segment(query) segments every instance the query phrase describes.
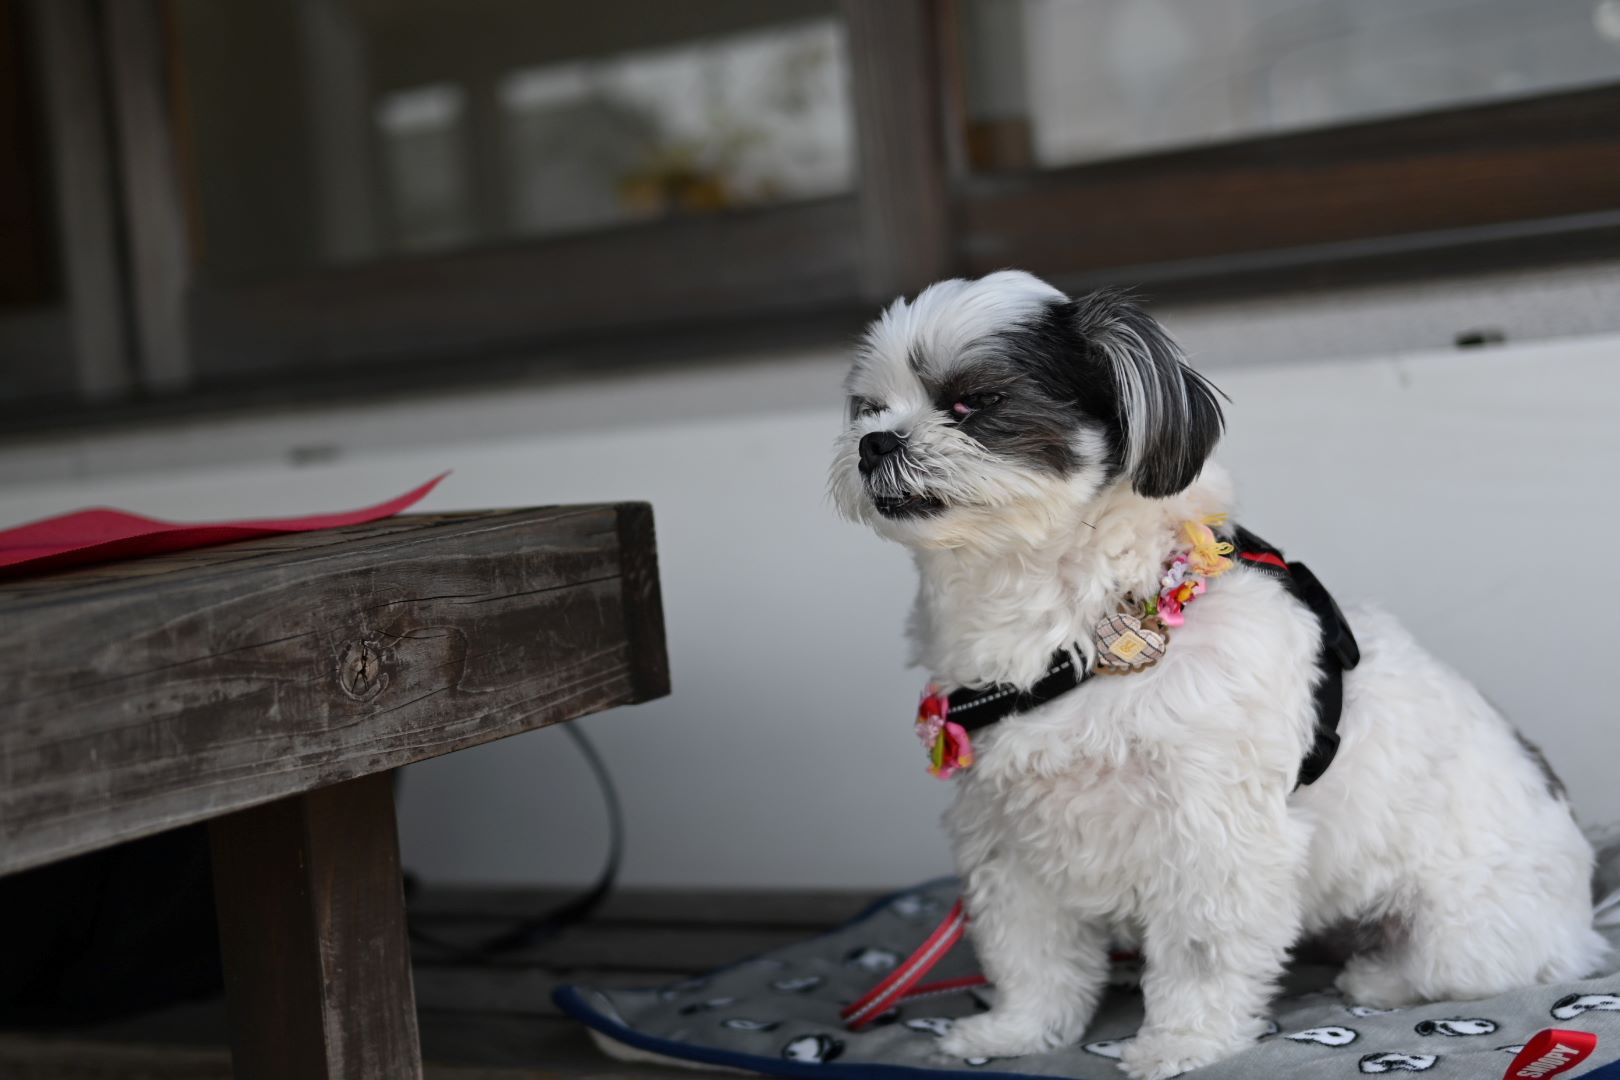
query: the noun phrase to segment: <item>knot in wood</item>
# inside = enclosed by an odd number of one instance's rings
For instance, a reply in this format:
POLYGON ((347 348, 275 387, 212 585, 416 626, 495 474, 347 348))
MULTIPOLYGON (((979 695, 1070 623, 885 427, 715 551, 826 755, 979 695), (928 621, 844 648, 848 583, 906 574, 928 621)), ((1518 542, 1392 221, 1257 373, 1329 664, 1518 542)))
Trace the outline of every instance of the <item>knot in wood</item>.
POLYGON ((383 669, 384 657, 383 650, 372 641, 352 641, 347 644, 340 655, 337 674, 340 687, 347 696, 359 701, 368 701, 376 697, 388 684, 388 673, 383 669))

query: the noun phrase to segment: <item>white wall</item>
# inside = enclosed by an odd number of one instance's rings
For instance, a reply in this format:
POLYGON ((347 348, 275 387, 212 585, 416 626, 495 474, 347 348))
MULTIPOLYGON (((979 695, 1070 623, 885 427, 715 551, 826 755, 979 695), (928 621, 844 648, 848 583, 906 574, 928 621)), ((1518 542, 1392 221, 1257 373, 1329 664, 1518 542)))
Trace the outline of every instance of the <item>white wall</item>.
MULTIPOLYGON (((0 450, 0 524, 98 502, 181 518, 342 508, 391 495, 448 466, 457 470, 423 508, 448 509, 643 497, 656 507, 675 693, 668 699, 586 720, 625 791, 631 836, 625 880, 637 884, 890 885, 949 869, 935 822, 949 787, 925 776, 908 722, 920 676, 903 670, 899 631, 912 584, 904 555, 834 518, 822 497, 826 454, 839 419, 840 358, 830 354, 785 358, 772 365, 397 403, 309 415, 187 425, 183 430, 0 450), (331 465, 289 466, 285 448, 317 437, 340 449, 331 465)), ((1620 521, 1613 471, 1620 458, 1620 336, 1487 349, 1220 370, 1216 377, 1233 398, 1223 459, 1238 474, 1246 524, 1310 563, 1343 599, 1375 596, 1416 625, 1424 641, 1470 675, 1541 743, 1588 819, 1620 818, 1620 786, 1612 782, 1616 709, 1607 678, 1620 631, 1610 564, 1620 521)), ((566 738, 542 731, 409 769, 401 809, 406 861, 429 878, 578 882, 592 873, 604 839, 592 789, 566 738)))

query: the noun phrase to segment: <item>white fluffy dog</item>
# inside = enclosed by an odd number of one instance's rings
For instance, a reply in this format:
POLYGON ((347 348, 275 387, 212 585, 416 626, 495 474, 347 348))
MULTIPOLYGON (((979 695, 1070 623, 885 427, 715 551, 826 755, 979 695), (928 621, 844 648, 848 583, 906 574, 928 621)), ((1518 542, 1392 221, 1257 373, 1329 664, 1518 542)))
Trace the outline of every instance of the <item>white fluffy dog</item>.
MULTIPOLYGON (((1348 614, 1363 660, 1345 675, 1340 749, 1321 779, 1296 789, 1302 761, 1314 746, 1322 623, 1273 574, 1238 561, 1189 603, 1156 665, 1098 678, 979 732, 948 818, 979 958, 999 991, 994 1009, 956 1024, 940 1048, 954 1057, 1012 1057, 1066 1045, 1083 1035, 1105 984, 1111 939, 1141 943, 1146 1023, 1122 1054, 1122 1069, 1140 1080, 1166 1078, 1237 1052, 1259 1035, 1288 950, 1304 935, 1354 924, 1365 941, 1338 981, 1348 998, 1369 1007, 1488 996, 1522 985, 1583 977, 1603 961, 1606 943, 1591 927, 1591 851, 1543 760, 1468 682, 1427 653, 1388 615, 1363 607, 1348 614)), ((911 625, 918 660, 943 687, 1033 686, 1063 649, 1086 671, 1099 661, 1094 629, 1129 597, 1157 596, 1192 522, 1216 521, 1233 506, 1228 478, 1207 460, 1222 430, 1218 398, 1151 317, 1116 293, 1072 299, 1030 275, 1012 271, 933 285, 911 302, 896 301, 867 332, 847 382, 851 408, 830 477, 840 511, 913 550, 921 581, 911 625)))

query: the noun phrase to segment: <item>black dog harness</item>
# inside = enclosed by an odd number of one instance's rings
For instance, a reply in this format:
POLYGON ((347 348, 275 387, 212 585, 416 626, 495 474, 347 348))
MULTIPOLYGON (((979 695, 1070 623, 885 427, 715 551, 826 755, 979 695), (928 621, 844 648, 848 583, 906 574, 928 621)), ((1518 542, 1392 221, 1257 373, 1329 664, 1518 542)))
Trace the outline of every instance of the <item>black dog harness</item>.
MULTIPOLYGON (((1352 631, 1334 599, 1304 563, 1285 561, 1280 550, 1242 527, 1233 529, 1234 558, 1279 580, 1291 594, 1310 609, 1322 627, 1317 661, 1320 677, 1315 689, 1316 719, 1314 744, 1300 766, 1298 786, 1310 785, 1325 772, 1339 748, 1338 726, 1342 715, 1344 673, 1359 664, 1359 649, 1352 631)), ((1069 650, 1056 651, 1045 675, 1024 692, 1008 684, 959 689, 948 695, 948 717, 972 735, 1010 715, 1030 711, 1074 689, 1094 677, 1094 670, 1078 668, 1069 650)))

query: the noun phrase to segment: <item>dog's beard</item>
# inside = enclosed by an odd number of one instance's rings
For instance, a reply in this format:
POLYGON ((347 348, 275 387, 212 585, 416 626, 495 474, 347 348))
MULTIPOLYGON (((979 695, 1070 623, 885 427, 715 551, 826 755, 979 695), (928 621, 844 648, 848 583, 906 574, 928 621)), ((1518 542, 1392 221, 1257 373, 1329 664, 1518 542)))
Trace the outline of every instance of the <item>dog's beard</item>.
POLYGON ((927 517, 942 513, 948 508, 945 498, 932 492, 943 486, 937 477, 916 465, 908 451, 902 450, 887 456, 875 469, 861 477, 867 498, 875 513, 890 520, 927 517))
POLYGON ((920 427, 912 431, 904 446, 885 456, 867 473, 860 469, 859 443, 863 432, 854 426, 841 437, 830 476, 830 489, 839 510, 846 518, 867 524, 890 536, 894 533, 884 525, 914 524, 952 514, 959 516, 992 502, 990 489, 974 478, 984 476, 995 464, 981 447, 947 433, 941 436, 920 427))
POLYGON ((870 526, 881 535, 914 547, 976 547, 995 549, 1013 543, 1028 543, 1056 528, 1072 527, 1082 508, 1096 496, 1108 479, 1103 465, 1083 466, 1065 477, 1000 458, 973 441, 960 436, 931 440, 926 433, 914 432, 906 447, 890 455, 864 476, 858 468, 860 431, 853 427, 840 438, 830 476, 830 494, 845 518, 870 526))

